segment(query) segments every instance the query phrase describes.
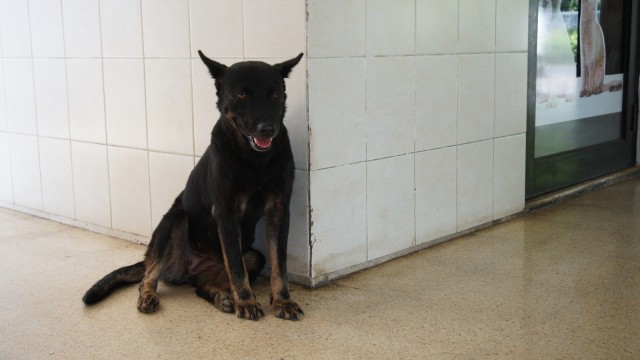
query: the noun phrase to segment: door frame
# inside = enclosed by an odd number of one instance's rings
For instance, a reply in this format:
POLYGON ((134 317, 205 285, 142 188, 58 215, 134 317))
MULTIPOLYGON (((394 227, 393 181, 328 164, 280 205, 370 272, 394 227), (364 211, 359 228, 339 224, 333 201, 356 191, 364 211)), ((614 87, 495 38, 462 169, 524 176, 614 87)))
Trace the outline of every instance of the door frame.
POLYGON ((637 126, 638 120, 638 77, 640 73, 640 60, 638 56, 639 43, 638 28, 638 19, 640 11, 638 1, 628 0, 625 5, 625 13, 629 14, 628 21, 624 24, 625 38, 628 54, 623 60, 624 81, 622 115, 622 135, 620 139, 546 156, 535 158, 535 132, 537 45, 537 36, 538 12, 540 0, 529 0, 528 74, 527 105, 526 173, 526 199, 554 191, 635 165, 636 159, 637 126), (571 178, 563 177, 562 171, 571 172, 571 178))

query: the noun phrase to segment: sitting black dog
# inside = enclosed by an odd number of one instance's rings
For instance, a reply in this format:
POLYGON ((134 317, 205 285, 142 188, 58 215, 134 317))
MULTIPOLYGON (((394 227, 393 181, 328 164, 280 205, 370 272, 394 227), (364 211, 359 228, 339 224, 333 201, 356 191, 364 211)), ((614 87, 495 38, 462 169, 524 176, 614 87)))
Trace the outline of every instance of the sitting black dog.
POLYGON ((252 247, 256 223, 264 215, 268 253, 272 266, 270 300, 273 314, 279 318, 297 320, 303 313, 298 304, 291 300, 288 285, 286 262, 289 221, 289 206, 294 175, 294 163, 287 131, 283 124, 286 107, 285 79, 304 54, 278 64, 272 65, 257 61, 240 62, 228 67, 210 59, 199 51, 200 56, 215 81, 218 108, 221 116, 212 131, 211 144, 193 170, 184 189, 154 231, 144 261, 118 269, 107 275, 87 291, 83 298, 84 304, 93 304, 103 299, 113 290, 122 285, 140 282, 138 308, 141 312, 150 313, 158 309, 159 298, 156 292, 159 279, 175 284, 189 283, 196 287, 196 293, 224 312, 234 313, 240 318, 256 320, 265 315, 249 285, 260 273, 265 263, 265 257, 252 247))

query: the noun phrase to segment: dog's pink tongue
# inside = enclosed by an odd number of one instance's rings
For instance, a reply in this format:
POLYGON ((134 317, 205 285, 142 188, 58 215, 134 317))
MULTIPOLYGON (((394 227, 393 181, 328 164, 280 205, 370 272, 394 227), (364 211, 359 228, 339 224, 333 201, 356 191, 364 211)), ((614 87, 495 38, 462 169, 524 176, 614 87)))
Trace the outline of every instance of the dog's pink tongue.
POLYGON ((262 139, 256 138, 254 138, 255 144, 262 148, 268 148, 270 145, 271 147, 272 139, 268 138, 266 138, 262 139))

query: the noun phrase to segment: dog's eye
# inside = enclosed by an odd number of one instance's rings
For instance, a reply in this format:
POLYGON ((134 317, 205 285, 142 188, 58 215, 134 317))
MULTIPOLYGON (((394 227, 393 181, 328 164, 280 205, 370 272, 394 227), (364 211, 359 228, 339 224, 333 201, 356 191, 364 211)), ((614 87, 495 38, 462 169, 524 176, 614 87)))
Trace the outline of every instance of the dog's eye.
POLYGON ((279 98, 280 96, 279 92, 275 91, 274 90, 271 94, 271 98, 274 99, 274 100, 279 98))
POLYGON ((241 91, 236 94, 237 98, 241 99, 242 100, 248 99, 246 98, 248 97, 247 94, 243 91, 241 91))

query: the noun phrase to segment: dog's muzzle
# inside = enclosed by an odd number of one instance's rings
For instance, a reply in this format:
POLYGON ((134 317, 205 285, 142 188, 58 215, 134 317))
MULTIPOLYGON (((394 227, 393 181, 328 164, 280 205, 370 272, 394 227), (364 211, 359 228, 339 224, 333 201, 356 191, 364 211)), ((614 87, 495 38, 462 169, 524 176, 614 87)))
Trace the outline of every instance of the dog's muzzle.
POLYGON ((247 136, 249 141, 250 146, 255 150, 258 151, 262 152, 267 151, 271 148, 273 138, 256 138, 251 136, 247 136))

